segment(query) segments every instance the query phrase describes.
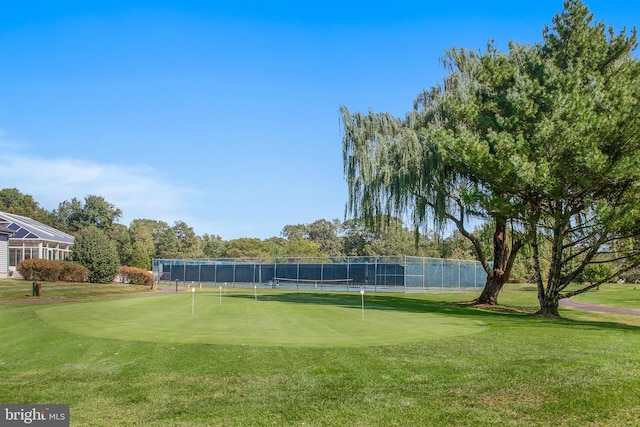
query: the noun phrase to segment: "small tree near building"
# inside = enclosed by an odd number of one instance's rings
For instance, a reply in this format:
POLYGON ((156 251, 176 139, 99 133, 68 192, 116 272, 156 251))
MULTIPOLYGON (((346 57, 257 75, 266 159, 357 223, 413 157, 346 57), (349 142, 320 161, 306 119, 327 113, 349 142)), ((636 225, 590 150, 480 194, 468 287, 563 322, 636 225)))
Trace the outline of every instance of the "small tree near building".
POLYGON ((90 226, 83 229, 76 235, 72 254, 73 260, 86 267, 90 273, 89 281, 92 283, 111 283, 118 272, 120 263, 116 249, 105 232, 94 226, 90 226))

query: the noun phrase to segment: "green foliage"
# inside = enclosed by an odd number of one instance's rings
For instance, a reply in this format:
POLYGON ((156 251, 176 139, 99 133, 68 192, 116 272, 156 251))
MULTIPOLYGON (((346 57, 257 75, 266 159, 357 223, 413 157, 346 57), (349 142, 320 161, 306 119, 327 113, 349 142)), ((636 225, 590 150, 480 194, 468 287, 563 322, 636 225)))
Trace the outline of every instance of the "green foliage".
POLYGON ((80 231, 75 237, 75 241, 72 253, 73 260, 86 267, 90 272, 90 277, 89 279, 91 283, 108 283, 112 282, 118 270, 120 264, 115 246, 110 240, 106 233, 94 226, 88 226, 80 231))
POLYGON ((418 231, 432 224, 440 231, 448 221, 466 238, 487 274, 487 285, 477 302, 496 304, 498 292, 509 277, 513 261, 523 243, 519 237, 510 248, 506 234, 508 220, 521 218, 520 201, 512 195, 519 183, 515 178, 522 172, 522 165, 514 161, 509 152, 499 150, 500 145, 508 146, 511 139, 508 132, 502 134, 505 124, 493 119, 497 109, 504 108, 505 84, 520 59, 518 55, 508 56, 500 54, 490 44, 486 56, 460 49, 452 49, 444 60, 451 71, 442 85, 420 94, 404 120, 385 113, 351 114, 346 107, 341 107, 343 127, 343 156, 349 191, 348 211, 356 218, 362 218, 366 226, 375 231, 383 225, 381 218, 390 217, 411 218, 413 230, 418 231), (488 251, 468 228, 474 219, 486 220, 494 224, 494 240, 488 251))
POLYGON ((240 239, 229 240, 224 246, 222 253, 224 258, 260 258, 267 259, 271 258, 272 252, 271 245, 257 238, 238 238, 240 239))
POLYGON ((112 230, 111 235, 117 249, 118 255, 121 265, 131 265, 134 250, 130 232, 128 228, 124 225, 120 224, 114 224, 112 230))
POLYGON ((294 225, 285 225, 282 230, 281 234, 285 239, 290 240, 302 239, 308 236, 307 230, 307 226, 303 224, 296 224, 294 225))
POLYGON ((318 243, 300 238, 292 240, 287 240, 282 246, 281 256, 290 257, 322 257, 327 255, 322 252, 319 244, 318 243))
POLYGON ((167 228, 159 235, 155 245, 156 251, 156 256, 159 258, 181 258, 180 249, 180 243, 177 236, 172 228, 167 228))
MULTIPOLYGON (((416 235, 395 219, 391 221, 392 226, 374 231, 363 223, 352 229, 349 223, 343 224, 337 219, 331 220, 319 219, 309 224, 286 225, 281 234, 287 238, 273 237, 265 240, 252 249, 246 245, 227 242, 217 235, 205 234, 199 237, 184 221, 178 221, 171 227, 166 222, 147 219, 134 219, 129 227, 114 222, 108 229, 108 234, 117 251, 120 264, 151 270, 152 258, 216 258, 227 257, 235 253, 242 257, 249 253, 256 253, 260 258, 299 257, 357 255, 401 255, 469 257, 460 251, 446 251, 447 239, 442 239, 435 233, 419 236, 418 247, 415 240, 416 235), (286 242, 302 238, 305 242, 286 242)), ((52 212, 43 211, 39 218, 42 222, 64 231, 69 231, 69 225, 73 228, 83 227, 78 218, 92 216, 86 210, 87 204, 74 198, 60 204, 59 209, 52 212)), ((32 197, 23 195, 17 189, 5 189, 0 192, 8 202, 6 210, 12 212, 11 206, 23 204, 32 208, 37 206, 32 197)), ((95 212, 95 206, 105 206, 103 197, 88 196, 89 206, 95 212)))
POLYGON ((321 252, 330 256, 337 256, 342 254, 342 243, 338 233, 341 226, 340 221, 337 219, 330 221, 323 219, 319 219, 310 224, 306 224, 286 225, 283 229, 281 233, 287 240, 292 241, 305 239, 318 244, 321 252))
MULTIPOLYGON (((467 238, 462 235, 459 231, 455 231, 453 235, 443 240, 442 245, 442 257, 449 259, 471 259, 475 258, 473 249, 470 246, 467 238)), ((486 242, 486 238, 485 240, 480 242, 486 242)))
POLYGON ((128 231, 133 245, 132 250, 132 257, 129 265, 149 270, 151 267, 151 263, 156 251, 154 240, 154 230, 153 221, 136 219, 132 221, 128 231))
POLYGON ((77 212, 82 211, 82 203, 75 197, 69 201, 65 200, 59 204, 58 209, 54 210, 52 214, 55 219, 56 227, 60 230, 68 233, 77 231, 79 228, 77 225, 72 223, 72 216, 77 212))
POLYGON ((626 271, 620 275, 621 279, 624 283, 628 283, 639 284, 640 282, 640 267, 635 267, 637 268, 633 268, 626 271))
POLYGON ((83 202, 75 198, 60 203, 58 209, 53 211, 53 215, 58 223, 65 227, 62 231, 76 232, 88 226, 94 226, 100 229, 110 231, 115 222, 122 216, 122 211, 106 201, 103 196, 87 195, 83 202))
MULTIPOLYGON (((541 312, 556 315, 560 292, 589 269, 601 282, 609 280, 640 263, 640 250, 636 247, 611 254, 611 247, 623 248, 621 242, 640 236, 640 132, 640 62, 631 55, 637 46, 636 31, 618 33, 601 23, 593 24, 593 15, 580 1, 569 0, 553 19, 554 27, 544 29, 542 45, 520 45, 511 41, 508 52, 499 52, 491 42, 483 53, 454 48, 447 53, 444 62, 450 72, 443 83, 420 95, 404 120, 385 114, 352 114, 342 106, 344 167, 349 187, 349 212, 373 225, 379 215, 411 215, 416 229, 431 218, 437 225, 449 219, 472 244, 490 279, 503 273, 506 279, 524 237, 531 242, 534 274, 541 298, 541 312), (493 269, 489 271, 481 242, 464 228, 470 216, 491 221, 495 226, 493 242, 493 269), (510 252, 507 243, 508 222, 516 236, 510 252), (544 244, 550 248, 548 270, 543 272, 544 244), (609 262, 616 265, 609 275, 596 265, 609 262)), ((561 296, 566 296, 588 290, 594 284, 561 296)))
POLYGON ((214 235, 204 234, 202 237, 202 249, 204 257, 209 258, 218 258, 222 256, 222 251, 224 244, 223 240, 219 235, 214 235))
POLYGON ((148 251, 148 247, 145 243, 140 241, 136 241, 133 245, 132 250, 132 254, 129 263, 130 266, 140 268, 144 270, 151 270, 152 266, 152 257, 148 251))
POLYGON ((613 269, 612 263, 608 262, 603 263, 592 263, 586 266, 582 271, 580 275, 576 277, 575 281, 585 283, 585 282, 592 283, 603 283, 608 280, 612 277, 613 269))
POLYGON ((527 74, 529 85, 528 98, 535 93, 549 101, 545 109, 538 112, 535 137, 529 142, 538 147, 541 157, 535 180, 531 181, 533 190, 522 198, 540 218, 531 229, 536 238, 549 241, 551 248, 550 265, 546 284, 538 279, 538 285, 545 297, 541 304, 555 305, 560 297, 578 294, 615 278, 640 263, 640 252, 636 246, 623 244, 640 236, 639 220, 640 206, 640 135, 637 130, 640 126, 640 62, 630 54, 637 46, 636 30, 627 35, 624 31, 616 35, 612 28, 607 29, 603 23, 593 23, 593 16, 586 6, 576 1, 567 1, 564 10, 554 18, 554 27, 545 29, 542 56, 533 64, 536 71, 527 74), (579 289, 560 294, 572 283, 581 280, 593 282, 579 289))
POLYGON ((32 196, 23 194, 16 188, 3 188, 0 192, 0 211, 2 211, 23 216, 32 217, 40 208, 38 204, 33 198, 32 196))
POLYGON ((182 221, 176 221, 173 227, 164 227, 154 230, 157 237, 154 237, 155 247, 155 253, 157 258, 203 258, 203 253, 201 243, 201 239, 197 236, 192 228, 182 221))
POLYGON ((38 221, 51 226, 55 226, 53 217, 51 213, 44 209, 34 200, 32 196, 21 193, 17 188, 5 188, 0 191, 0 211, 1 211, 31 218, 38 221))
POLYGON ((154 283, 154 276, 149 271, 139 268, 127 266, 120 266, 118 273, 123 284, 124 283, 153 287, 154 283))
POLYGON ((407 229, 400 218, 392 217, 378 218, 380 225, 374 227, 368 226, 365 220, 359 219, 350 219, 341 224, 342 241, 344 253, 349 256, 400 256, 404 255, 427 256, 441 256, 441 251, 437 248, 438 242, 430 241, 424 236, 420 236, 416 246, 416 237, 415 233, 407 229))
POLYGON ((201 244, 201 240, 195 233, 192 227, 188 226, 184 221, 176 221, 172 229, 175 234, 178 241, 178 251, 181 258, 202 258, 203 254, 201 244))
POLYGON ((271 259, 278 260, 286 258, 284 247, 288 241, 281 237, 274 237, 276 236, 263 240, 269 246, 271 255, 271 259))

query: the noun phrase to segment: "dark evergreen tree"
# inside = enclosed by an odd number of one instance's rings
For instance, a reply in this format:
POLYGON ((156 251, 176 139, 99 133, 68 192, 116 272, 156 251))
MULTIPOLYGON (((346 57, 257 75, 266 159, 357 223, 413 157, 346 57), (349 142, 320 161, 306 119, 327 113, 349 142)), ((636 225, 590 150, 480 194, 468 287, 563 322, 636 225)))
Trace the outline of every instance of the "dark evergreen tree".
POLYGON ((76 236, 72 253, 73 260, 79 263, 88 269, 90 273, 90 282, 95 283, 109 283, 113 281, 118 271, 120 264, 117 251, 114 245, 105 232, 94 226, 88 226, 79 231, 76 236))

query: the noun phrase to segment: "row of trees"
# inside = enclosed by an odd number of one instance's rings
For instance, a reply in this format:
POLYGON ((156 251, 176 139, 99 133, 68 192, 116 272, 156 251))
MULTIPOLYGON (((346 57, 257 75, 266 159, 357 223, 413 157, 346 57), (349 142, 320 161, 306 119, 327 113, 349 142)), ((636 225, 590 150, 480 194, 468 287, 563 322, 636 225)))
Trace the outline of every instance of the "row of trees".
MULTIPOLYGON (((279 236, 266 239, 246 238, 223 240, 220 236, 206 234, 199 236, 182 220, 170 225, 163 221, 147 219, 134 219, 128 227, 116 222, 122 213, 100 196, 86 196, 84 201, 61 202, 60 207, 76 206, 74 211, 67 210, 66 221, 59 221, 61 208, 50 212, 41 208, 32 196, 23 194, 15 188, 0 189, 0 210, 33 218, 76 236, 76 259, 91 267, 93 251, 99 253, 107 275, 120 264, 150 270, 152 258, 263 258, 349 256, 399 256, 406 255, 456 259, 477 259, 478 252, 463 234, 457 230, 446 237, 434 232, 415 234, 398 218, 382 218, 377 230, 367 226, 364 221, 351 219, 345 221, 320 219, 308 224, 285 225, 279 236), (109 247, 104 249, 105 241, 109 247)), ((535 280, 531 248, 527 246, 513 263, 511 276, 514 281, 531 282, 535 280)), ((477 240, 481 253, 490 253, 493 243, 493 223, 479 225, 471 234, 477 240)), ((609 274, 610 268, 600 267, 585 270, 577 281, 593 281, 609 274)), ((629 280, 640 279, 636 270, 626 273, 629 280)), ((550 246, 541 242, 541 250, 550 254, 550 246)), ((548 256, 540 262, 548 265, 548 256)))
POLYGON ((163 221, 147 219, 134 219, 128 227, 117 222, 123 213, 101 196, 89 195, 82 200, 74 199, 60 203, 58 209, 51 211, 41 208, 31 195, 22 194, 17 188, 0 189, 0 210, 32 218, 65 232, 78 236, 88 229, 94 234, 96 229, 106 236, 116 250, 120 264, 150 269, 152 258, 196 258, 287 257, 409 255, 464 259, 474 259, 474 252, 458 232, 444 239, 436 233, 421 235, 416 243, 416 235, 406 227, 399 218, 390 218, 386 226, 374 231, 361 221, 353 219, 345 221, 320 219, 309 224, 297 224, 284 226, 280 235, 263 240, 255 238, 242 238, 225 241, 220 236, 207 234, 200 236, 185 222, 178 221, 171 225, 163 221))
POLYGON ((602 23, 594 23, 592 13, 579 1, 569 0, 553 20, 553 27, 543 29, 543 43, 525 46, 511 41, 508 53, 497 50, 491 42, 483 53, 456 48, 446 53, 444 63, 449 73, 444 82, 417 96, 413 108, 403 119, 384 113, 353 114, 342 106, 344 165, 349 187, 349 210, 355 217, 364 218, 370 227, 377 228, 384 216, 411 216, 414 229, 451 223, 472 245, 487 274, 486 286, 476 303, 495 304, 502 285, 513 275, 518 253, 526 249, 537 287, 541 315, 558 316, 559 299, 585 292, 637 268, 640 259, 640 62, 631 54, 637 47, 636 31, 616 33, 602 23), (492 246, 483 246, 477 235, 468 230, 470 217, 493 227, 492 246), (569 292, 568 286, 591 274, 591 282, 569 292))

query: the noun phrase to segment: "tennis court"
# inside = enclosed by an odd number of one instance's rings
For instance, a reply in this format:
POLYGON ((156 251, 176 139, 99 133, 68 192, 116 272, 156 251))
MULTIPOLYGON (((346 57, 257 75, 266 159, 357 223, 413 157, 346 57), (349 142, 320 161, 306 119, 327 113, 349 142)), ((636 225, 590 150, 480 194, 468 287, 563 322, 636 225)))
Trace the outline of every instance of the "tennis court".
POLYGON ((443 258, 407 257, 353 257, 297 258, 273 260, 257 259, 153 259, 153 272, 158 283, 196 284, 205 286, 227 284, 235 287, 254 286, 302 290, 314 290, 351 291, 363 289, 375 292, 405 292, 430 291, 475 290, 484 286, 486 275, 479 262, 467 260, 449 260, 443 258))

